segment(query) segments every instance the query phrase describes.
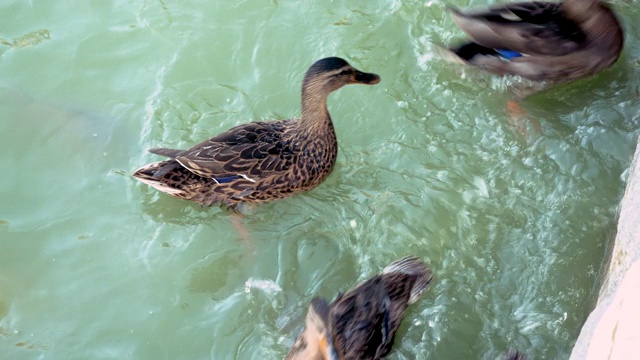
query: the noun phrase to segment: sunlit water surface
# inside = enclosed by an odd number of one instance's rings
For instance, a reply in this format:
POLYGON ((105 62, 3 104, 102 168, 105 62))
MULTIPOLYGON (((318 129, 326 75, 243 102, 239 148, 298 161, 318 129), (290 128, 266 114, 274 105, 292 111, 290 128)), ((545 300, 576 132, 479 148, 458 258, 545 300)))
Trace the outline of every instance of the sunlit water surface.
MULTIPOLYGON (((463 36, 448 17, 443 1, 190 1, 4 1, 0 3, 0 167, 4 172, 0 182, 0 354, 7 359, 282 359, 303 325, 307 305, 314 296, 333 297, 406 253, 424 258, 436 272, 435 285, 408 311, 390 359, 494 359, 510 347, 523 350, 533 359, 566 359, 591 306, 608 240, 615 230, 616 211, 640 125, 639 0, 613 2, 627 31, 624 54, 615 66, 596 77, 552 90, 523 102, 527 121, 511 123, 506 110, 507 82, 471 69, 455 67, 432 57, 432 43, 452 43, 463 36), (328 99, 341 148, 334 173, 316 190, 256 208, 244 221, 252 244, 242 243, 226 209, 203 207, 163 195, 129 176, 136 167, 159 158, 144 151, 153 146, 187 147, 241 122, 297 117, 301 76, 314 60, 333 55, 344 57, 361 70, 379 73, 384 81, 373 87, 347 86, 328 99)), ((487 4, 482 0, 451 2, 462 6, 487 4)))

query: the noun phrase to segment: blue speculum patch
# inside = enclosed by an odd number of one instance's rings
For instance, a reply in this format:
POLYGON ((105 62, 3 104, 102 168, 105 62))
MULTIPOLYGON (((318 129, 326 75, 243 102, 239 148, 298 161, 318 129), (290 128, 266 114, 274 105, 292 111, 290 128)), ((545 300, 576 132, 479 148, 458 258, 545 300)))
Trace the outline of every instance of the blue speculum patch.
POLYGON ((233 176, 224 177, 220 178, 215 178, 215 180, 219 183, 227 183, 237 179, 241 177, 242 176, 237 175, 233 175, 233 176))
POLYGON ((506 49, 495 49, 495 51, 505 59, 507 60, 511 60, 511 59, 523 56, 521 53, 514 51, 506 49))

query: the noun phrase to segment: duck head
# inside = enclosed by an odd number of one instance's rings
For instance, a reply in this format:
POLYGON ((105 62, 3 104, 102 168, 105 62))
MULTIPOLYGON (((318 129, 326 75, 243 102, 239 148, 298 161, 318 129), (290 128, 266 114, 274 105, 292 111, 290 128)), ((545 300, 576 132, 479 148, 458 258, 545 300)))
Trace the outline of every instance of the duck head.
POLYGON ((380 82, 380 78, 377 74, 363 72, 353 67, 346 60, 336 57, 329 57, 317 61, 310 67, 305 76, 303 83, 303 93, 314 93, 327 94, 338 89, 347 84, 360 84, 373 85, 380 82))

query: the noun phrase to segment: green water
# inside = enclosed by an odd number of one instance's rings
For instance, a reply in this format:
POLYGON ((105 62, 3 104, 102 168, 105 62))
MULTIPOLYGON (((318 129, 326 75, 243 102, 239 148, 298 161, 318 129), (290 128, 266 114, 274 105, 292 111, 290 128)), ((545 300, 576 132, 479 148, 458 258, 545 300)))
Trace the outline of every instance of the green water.
MULTIPOLYGON (((640 53, 639 38, 640 0, 614 2, 628 35, 620 62, 601 75, 541 94, 522 103, 528 119, 539 122, 542 134, 533 125, 509 123, 504 82, 490 75, 456 67, 433 58, 431 43, 450 43, 461 37, 439 1, 190 1, 34 1, 0 0, 0 167, 4 173, 0 181, 0 355, 6 359, 282 359, 303 325, 306 306, 315 295, 331 298, 403 255, 414 254, 429 262, 437 276, 434 286, 408 311, 390 359, 494 359, 508 348, 520 348, 533 359, 566 359, 591 305, 608 239, 615 230, 616 210, 640 126, 640 53), (313 191, 259 207, 244 220, 252 245, 240 241, 229 212, 174 199, 134 180, 129 174, 141 164, 159 159, 144 150, 154 146, 187 147, 239 123, 298 116, 301 77, 314 60, 333 55, 344 57, 359 69, 380 74, 383 82, 375 86, 347 86, 328 98, 340 146, 337 166, 327 181, 313 191)), ((485 1, 464 1, 455 5, 483 5, 485 1)))

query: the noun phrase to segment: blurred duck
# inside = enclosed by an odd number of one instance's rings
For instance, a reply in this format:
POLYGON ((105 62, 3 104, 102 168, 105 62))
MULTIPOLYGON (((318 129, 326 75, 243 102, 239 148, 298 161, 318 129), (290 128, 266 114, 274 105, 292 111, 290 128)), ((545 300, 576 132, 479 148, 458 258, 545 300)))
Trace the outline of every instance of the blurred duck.
POLYGON ((326 101, 329 94, 348 84, 377 84, 380 80, 379 75, 358 71, 341 58, 329 57, 315 62, 307 71, 302 86, 301 118, 263 122, 253 122, 240 125, 186 150, 163 148, 149 149, 153 153, 170 159, 145 165, 134 172, 133 177, 161 191, 176 197, 208 205, 219 203, 234 207, 240 203, 259 203, 283 198, 298 192, 314 188, 324 180, 332 170, 337 156, 337 141, 332 121, 327 108, 326 101))
POLYGON ((401 322, 404 313, 408 305, 414 303, 429 286, 433 279, 431 270, 416 257, 406 257, 392 263, 384 269, 382 273, 360 284, 345 294, 341 294, 329 305, 325 299, 315 298, 310 304, 306 319, 306 327, 297 339, 286 357, 287 360, 313 359, 321 360, 380 359, 389 353, 393 344, 395 334, 401 322))
MULTIPOLYGON (((449 49, 450 54, 449 58, 501 75, 517 75, 536 82, 546 82, 546 85, 571 81, 591 75, 609 67, 617 61, 623 46, 623 32, 616 16, 608 6, 597 0, 565 0, 559 3, 549 2, 525 2, 497 5, 484 10, 463 11, 453 7, 448 8, 453 20, 472 40, 457 47, 449 49)), ((542 85, 539 90, 546 89, 542 85)))
POLYGON ((514 350, 511 350, 513 351, 509 351, 504 357, 504 360, 527 360, 527 357, 522 353, 518 351, 514 350))

